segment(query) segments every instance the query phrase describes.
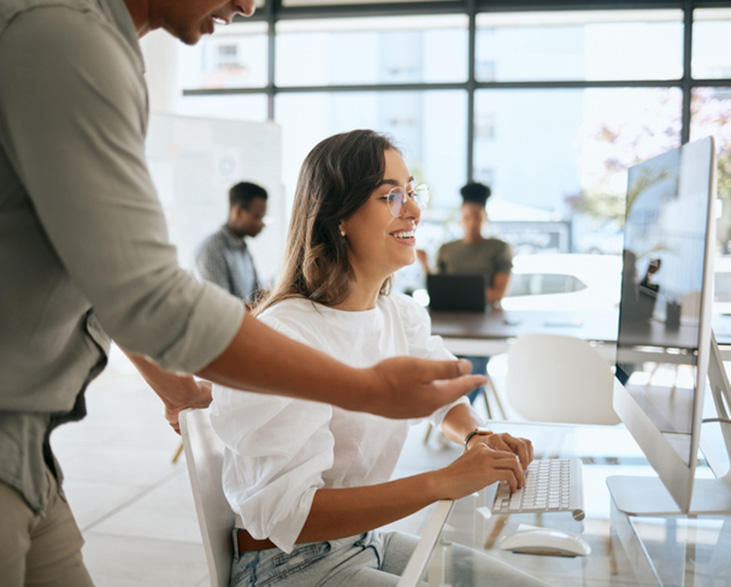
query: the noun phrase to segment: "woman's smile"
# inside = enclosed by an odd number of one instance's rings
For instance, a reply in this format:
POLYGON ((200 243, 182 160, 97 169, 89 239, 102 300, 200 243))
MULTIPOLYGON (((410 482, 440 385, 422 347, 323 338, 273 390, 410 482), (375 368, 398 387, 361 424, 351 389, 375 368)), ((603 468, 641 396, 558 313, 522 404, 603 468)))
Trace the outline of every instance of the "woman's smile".
POLYGON ((408 246, 415 246, 416 242, 415 236, 416 228, 411 226, 411 228, 398 230, 388 234, 392 237, 400 244, 408 246))

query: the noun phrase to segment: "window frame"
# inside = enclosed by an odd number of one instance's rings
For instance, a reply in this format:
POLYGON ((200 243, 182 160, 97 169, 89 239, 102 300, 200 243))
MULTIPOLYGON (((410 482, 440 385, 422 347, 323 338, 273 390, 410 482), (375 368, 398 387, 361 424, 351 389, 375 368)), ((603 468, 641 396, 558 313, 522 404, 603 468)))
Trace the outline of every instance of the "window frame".
POLYGON ((305 6, 283 6, 282 0, 266 0, 263 7, 249 20, 267 23, 268 53, 267 84, 263 88, 183 89, 183 96, 263 94, 267 96, 267 115, 269 120, 275 120, 275 96, 285 93, 424 91, 461 89, 467 93, 466 142, 466 155, 465 182, 474 178, 475 138, 475 94, 478 90, 504 88, 512 89, 569 88, 658 87, 678 88, 682 91, 681 144, 688 142, 690 137, 692 90, 700 86, 731 87, 731 78, 698 79, 692 77, 693 13, 694 8, 731 8, 731 0, 618 0, 599 2, 584 0, 563 0, 559 2, 545 2, 538 0, 424 0, 366 3, 348 3, 305 6), (476 55, 477 15, 490 12, 624 10, 680 9, 683 13, 683 50, 682 76, 676 80, 653 80, 637 79, 623 80, 486 81, 478 82, 475 73, 476 55), (459 14, 468 16, 467 80, 463 82, 433 83, 387 83, 352 85, 288 86, 276 86, 275 79, 276 24, 282 20, 348 18, 383 16, 434 15, 459 14))

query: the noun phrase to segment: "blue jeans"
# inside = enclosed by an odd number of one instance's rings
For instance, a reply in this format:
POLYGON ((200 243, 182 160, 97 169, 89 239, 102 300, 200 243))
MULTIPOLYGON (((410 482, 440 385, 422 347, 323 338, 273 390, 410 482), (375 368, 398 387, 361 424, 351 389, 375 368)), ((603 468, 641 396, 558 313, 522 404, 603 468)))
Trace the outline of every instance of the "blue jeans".
MULTIPOLYGON (((465 357, 459 357, 469 360, 472 364, 472 374, 476 374, 485 375, 486 373, 487 366, 490 357, 482 356, 467 356, 465 357)), ((481 386, 467 393, 471 405, 474 404, 475 399, 483 392, 485 386, 481 386)))
MULTIPOLYGON (((418 541, 416 537, 396 532, 371 531, 364 534, 337 540, 297 545, 289 555, 276 548, 252 552, 234 553, 230 587, 334 587, 338 586, 357 587, 395 587, 418 541)), ((455 587, 483 584, 488 584, 492 587, 538 586, 544 583, 508 565, 459 545, 452 545, 457 551, 456 559, 459 570, 455 587), (476 576, 486 582, 475 583, 476 576)))

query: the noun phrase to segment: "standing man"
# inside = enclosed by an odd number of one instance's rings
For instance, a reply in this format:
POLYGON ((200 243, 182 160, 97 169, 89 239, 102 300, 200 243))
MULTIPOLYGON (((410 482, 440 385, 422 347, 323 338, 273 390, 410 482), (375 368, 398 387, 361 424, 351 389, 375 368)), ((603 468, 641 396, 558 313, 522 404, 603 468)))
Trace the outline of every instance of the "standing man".
POLYGON ((364 369, 354 369, 274 332, 247 313, 242 302, 214 285, 198 282, 178 266, 175 248, 169 243, 165 218, 146 166, 144 144, 148 118, 144 65, 138 38, 159 27, 191 45, 237 15, 252 15, 255 0, 0 0, 0 575, 3 586, 42 585, 85 587, 93 584, 81 558, 82 537, 61 490, 61 470, 51 450, 50 437, 55 426, 85 417, 84 390, 105 366, 111 338, 130 352, 139 370, 163 400, 168 421, 175 427, 180 409, 208 405, 210 386, 171 372, 192 374, 237 388, 299 397, 395 417, 425 415, 476 385, 463 362, 393 358, 364 369))
POLYGON ((252 257, 245 241, 246 237, 255 238, 264 227, 264 220, 267 210, 267 191, 256 183, 240 182, 229 189, 229 210, 228 221, 215 233, 206 238, 199 247, 195 256, 195 270, 200 277, 216 284, 245 301, 250 307, 261 292, 261 287, 252 257))

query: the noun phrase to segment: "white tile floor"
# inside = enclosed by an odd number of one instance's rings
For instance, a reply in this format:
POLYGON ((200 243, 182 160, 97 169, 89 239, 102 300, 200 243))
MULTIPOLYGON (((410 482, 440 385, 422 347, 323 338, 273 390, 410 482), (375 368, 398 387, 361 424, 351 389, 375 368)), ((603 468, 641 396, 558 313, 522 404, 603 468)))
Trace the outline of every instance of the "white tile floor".
MULTIPOLYGON (((63 426, 53 433, 51 443, 65 473, 65 491, 86 541, 84 552, 85 562, 98 587, 192 586, 201 587, 209 584, 207 569, 183 456, 175 465, 171 460, 180 442, 162 416, 162 404, 121 354, 114 352, 109 367, 87 390, 88 415, 82 422, 63 426)), ((413 428, 395 475, 403 476, 415 471, 442 466, 459 456, 459 447, 444 450, 435 440, 428 447, 423 444, 425 427, 419 426, 413 428)), ((402 530, 418 533, 425 517, 422 513, 398 524, 402 530)))

